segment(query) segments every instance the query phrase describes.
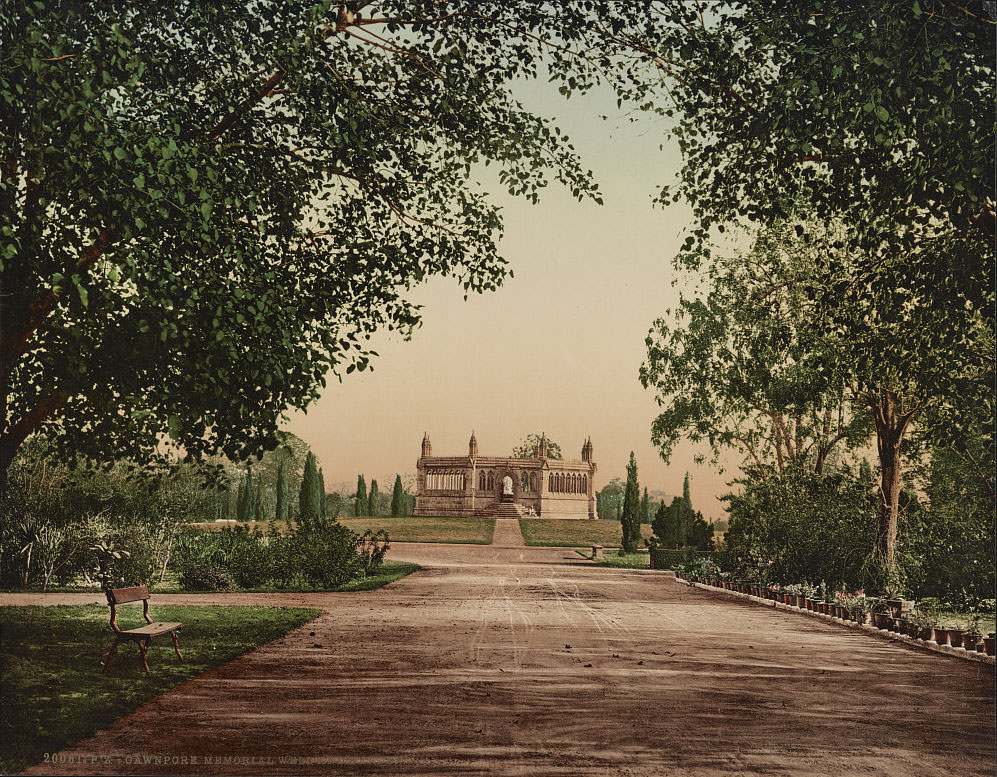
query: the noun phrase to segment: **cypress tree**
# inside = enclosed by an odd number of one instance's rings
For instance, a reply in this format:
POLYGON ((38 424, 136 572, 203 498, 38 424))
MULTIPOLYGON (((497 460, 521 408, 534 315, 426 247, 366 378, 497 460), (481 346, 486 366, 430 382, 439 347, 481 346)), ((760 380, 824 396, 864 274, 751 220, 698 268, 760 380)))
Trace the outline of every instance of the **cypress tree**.
POLYGON ((318 496, 318 475, 315 456, 310 451, 306 457, 303 477, 299 493, 299 521, 303 529, 309 529, 317 527, 320 521, 320 512, 321 506, 318 496))
POLYGON ((256 487, 254 507, 254 521, 261 522, 266 520, 265 509, 265 493, 262 480, 256 487))
POLYGON ((256 491, 253 480, 251 465, 247 465, 247 470, 239 509, 238 520, 242 522, 248 522, 254 518, 256 501, 256 491))
POLYGON ((324 480, 324 474, 322 468, 319 468, 318 475, 317 486, 319 494, 320 514, 323 519, 327 519, 327 498, 324 480))
POLYGON ((684 547, 688 545, 691 538, 694 515, 691 500, 689 482, 689 475, 687 471, 684 479, 681 514, 680 533, 681 546, 684 547))
POLYGON ((367 491, 363 474, 358 475, 357 491, 355 497, 355 514, 357 517, 367 515, 368 508, 367 491))
POLYGON ((236 520, 240 521, 244 520, 245 508, 246 485, 244 477, 240 483, 239 482, 236 500, 236 511, 235 516, 236 520))
POLYGON ((377 481, 376 479, 372 479, 370 490, 367 501, 368 505, 367 514, 371 516, 377 516, 379 513, 379 502, 380 496, 377 481))
POLYGON ((649 524, 651 521, 648 489, 645 487, 640 507, 640 522, 644 524, 649 524))
POLYGON ((400 474, 396 474, 396 479, 394 483, 391 505, 391 516, 396 517, 401 516, 404 509, 403 503, 404 499, 404 493, 400 474))
POLYGON ((627 466, 627 480, 621 519, 623 536, 622 543, 622 553, 627 554, 636 552, 640 534, 640 493, 637 472, 637 466, 634 454, 631 450, 630 460, 627 466))
POLYGON ((289 520, 288 488, 284 463, 280 462, 277 474, 276 499, 275 520, 289 520))

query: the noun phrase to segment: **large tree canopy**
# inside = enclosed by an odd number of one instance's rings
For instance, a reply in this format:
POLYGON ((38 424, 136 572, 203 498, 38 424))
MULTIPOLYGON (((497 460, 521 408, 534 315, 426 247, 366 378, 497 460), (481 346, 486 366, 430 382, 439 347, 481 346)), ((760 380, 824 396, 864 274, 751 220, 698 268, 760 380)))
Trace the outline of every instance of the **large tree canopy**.
MULTIPOLYGON (((577 17, 510 2, 481 14, 474 4, 453 8, 398 0, 350 5, 192 0, 85 3, 65 2, 7 4, 0 12, 0 260, 2 268, 0 475, 26 436, 43 428, 67 450, 135 455, 149 452, 165 433, 192 454, 221 451, 234 458, 273 442, 276 425, 287 408, 307 406, 327 377, 368 366, 370 333, 382 327, 410 332, 420 317, 405 291, 434 274, 455 277, 467 293, 494 289, 509 272, 495 249, 501 218, 471 179, 475 164, 496 162, 508 192, 535 200, 550 174, 579 197, 599 196, 560 131, 523 110, 507 89, 512 77, 536 75, 541 54, 557 78, 575 56, 544 40, 578 30, 577 17)), ((585 87, 572 79, 564 91, 585 87)))
POLYGON ((909 246, 951 231, 965 238, 960 250, 980 267, 985 243, 994 244, 993 194, 995 22, 984 2, 953 3, 948 0, 807 1, 788 4, 774 0, 701 0, 695 3, 667 2, 651 26, 623 30, 614 38, 656 65, 669 87, 667 99, 658 99, 660 84, 638 79, 627 95, 644 101, 647 108, 676 118, 676 135, 686 159, 679 185, 664 195, 688 198, 700 220, 700 239, 737 216, 764 223, 790 215, 802 194, 820 216, 850 224, 872 245, 901 241, 909 246))
POLYGON ((708 442, 716 460, 722 448, 737 449, 752 466, 770 466, 781 473, 789 465, 807 466, 820 473, 829 457, 844 445, 864 442, 871 428, 866 418, 850 410, 849 375, 835 357, 836 343, 814 319, 814 276, 822 245, 800 241, 789 224, 783 223, 758 234, 750 250, 725 259, 714 255, 702 269, 706 292, 683 295, 675 309, 656 321, 646 340, 647 358, 639 373, 643 387, 654 390, 661 412, 652 424, 652 439, 667 462, 674 445, 683 439, 708 442))

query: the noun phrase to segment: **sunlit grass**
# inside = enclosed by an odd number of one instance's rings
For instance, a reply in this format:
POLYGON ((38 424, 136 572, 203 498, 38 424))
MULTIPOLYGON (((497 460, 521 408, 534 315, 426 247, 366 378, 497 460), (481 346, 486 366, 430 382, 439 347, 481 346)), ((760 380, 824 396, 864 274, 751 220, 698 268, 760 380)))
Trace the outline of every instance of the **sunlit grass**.
MULTIPOLYGON (((520 526, 527 545, 542 546, 582 547, 596 545, 607 547, 618 547, 622 541, 622 527, 620 521, 604 519, 587 520, 533 518, 519 520, 520 526)), ((652 532, 650 524, 641 524, 642 538, 650 537, 652 532)))

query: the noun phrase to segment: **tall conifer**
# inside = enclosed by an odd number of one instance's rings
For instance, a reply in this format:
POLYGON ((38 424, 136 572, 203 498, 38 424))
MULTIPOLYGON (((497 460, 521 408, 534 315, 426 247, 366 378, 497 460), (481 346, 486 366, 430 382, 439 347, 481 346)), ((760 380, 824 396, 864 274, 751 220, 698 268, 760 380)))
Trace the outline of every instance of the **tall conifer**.
POLYGON ((367 503, 367 491, 363 474, 358 475, 357 491, 355 497, 355 503, 354 507, 356 516, 362 516, 367 515, 368 506, 367 503))
POLYGON ((252 473, 251 465, 247 465, 247 470, 243 488, 242 498, 238 518, 241 522, 247 522, 253 519, 255 515, 256 497, 256 489, 252 473))
POLYGON ((400 474, 396 474, 396 478, 393 489, 391 505, 391 516, 396 517, 401 516, 404 508, 403 504, 404 500, 404 492, 400 474))
POLYGON ((327 519, 327 498, 324 480, 324 474, 322 468, 319 468, 318 474, 317 485, 319 498, 320 514, 323 519, 327 519))
POLYGON ((640 494, 637 471, 637 465, 633 451, 631 451, 630 460, 627 466, 627 480, 621 519, 623 536, 622 543, 622 552, 627 554, 636 552, 640 534, 640 494))
POLYGON ((684 478, 683 489, 681 518, 680 529, 680 536, 681 546, 684 547, 690 544, 694 514, 691 502, 689 479, 689 475, 687 471, 684 478))
POLYGON ((379 515, 379 502, 380 496, 377 481, 376 479, 372 479, 370 491, 368 497, 368 507, 367 514, 373 516, 379 515))
POLYGON ((648 525, 651 521, 649 496, 647 487, 645 487, 640 507, 640 522, 648 525))
POLYGON ((280 462, 277 474, 276 497, 275 519, 279 521, 289 519, 288 500, 288 487, 284 462, 280 462))
POLYGON ((320 523, 321 506, 318 496, 318 475, 315 456, 310 451, 306 457, 303 477, 299 493, 299 521, 302 527, 306 529, 314 528, 320 523))

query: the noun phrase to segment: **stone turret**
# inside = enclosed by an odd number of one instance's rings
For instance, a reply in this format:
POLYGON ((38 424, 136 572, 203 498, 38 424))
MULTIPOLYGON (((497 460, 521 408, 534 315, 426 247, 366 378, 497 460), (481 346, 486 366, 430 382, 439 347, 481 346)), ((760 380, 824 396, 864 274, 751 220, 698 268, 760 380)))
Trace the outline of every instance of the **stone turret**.
POLYGON ((472 458, 476 458, 478 455, 478 445, 474 431, 472 429, 472 434, 469 441, 469 456, 472 458))
POLYGON ((547 443, 545 433, 542 433, 537 453, 537 458, 543 459, 547 459, 547 443))
POLYGON ((432 451, 431 444, 427 431, 424 435, 421 448, 423 453, 421 454, 423 458, 432 457, 432 451))
POLYGON ((592 461, 593 457, 593 445, 589 436, 583 445, 582 450, 582 461, 592 461))

